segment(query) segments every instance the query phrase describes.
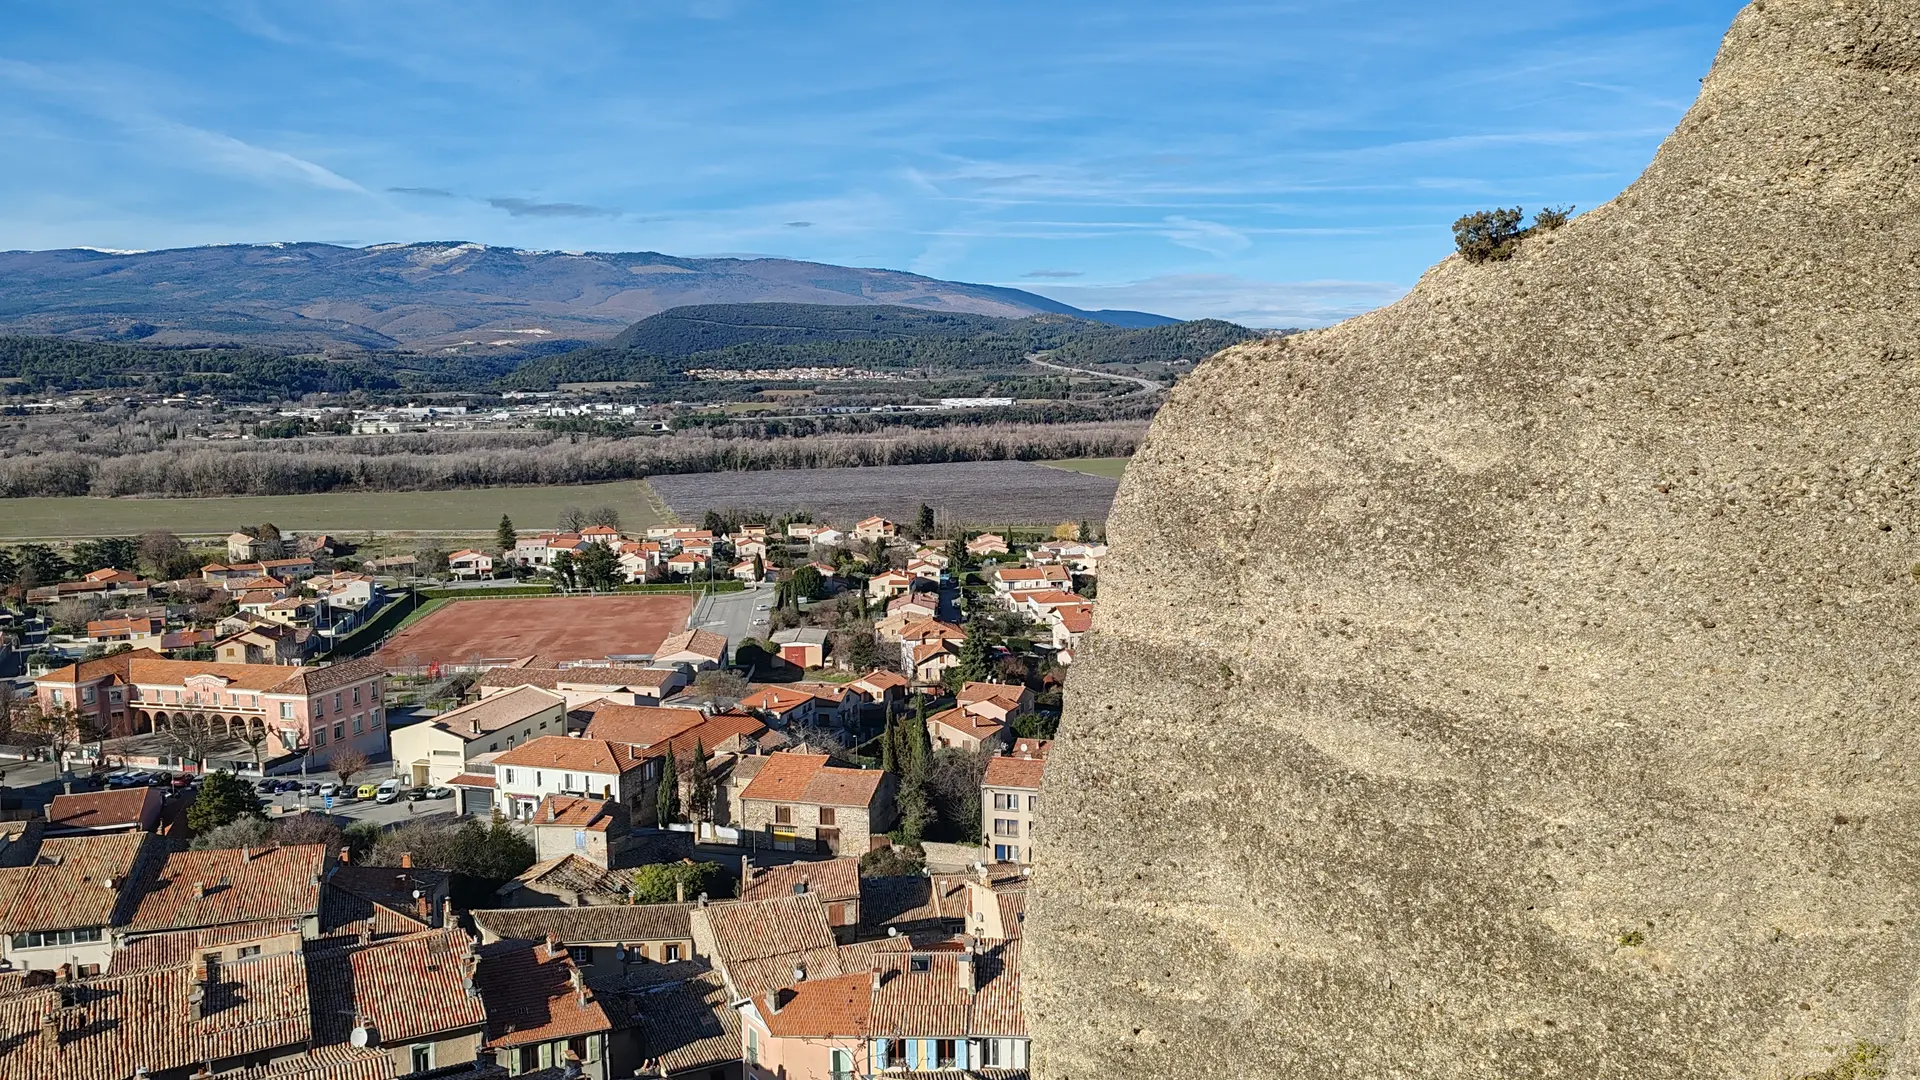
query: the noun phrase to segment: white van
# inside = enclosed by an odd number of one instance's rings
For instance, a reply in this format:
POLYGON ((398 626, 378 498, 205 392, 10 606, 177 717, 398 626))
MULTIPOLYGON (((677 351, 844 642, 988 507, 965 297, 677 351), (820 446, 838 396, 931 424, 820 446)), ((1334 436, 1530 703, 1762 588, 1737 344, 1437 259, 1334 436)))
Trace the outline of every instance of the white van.
POLYGON ((378 786, 374 802, 382 804, 393 803, 398 799, 401 789, 400 781, 396 779, 388 779, 378 786))

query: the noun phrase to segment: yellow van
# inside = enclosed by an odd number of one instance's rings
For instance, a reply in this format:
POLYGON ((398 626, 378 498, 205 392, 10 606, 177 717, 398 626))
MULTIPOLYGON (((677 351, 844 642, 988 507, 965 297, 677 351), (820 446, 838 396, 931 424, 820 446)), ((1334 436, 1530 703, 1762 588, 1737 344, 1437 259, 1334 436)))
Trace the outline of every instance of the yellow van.
POLYGON ((359 785, 356 792, 356 798, 360 800, 370 800, 375 798, 378 792, 378 785, 370 783, 359 785))

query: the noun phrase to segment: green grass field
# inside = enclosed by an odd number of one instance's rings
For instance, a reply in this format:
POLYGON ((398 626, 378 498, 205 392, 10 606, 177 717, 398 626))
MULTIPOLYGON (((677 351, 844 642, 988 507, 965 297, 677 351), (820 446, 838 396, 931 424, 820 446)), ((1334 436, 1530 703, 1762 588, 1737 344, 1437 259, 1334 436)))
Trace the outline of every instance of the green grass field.
POLYGON ((491 533, 504 512, 523 533, 552 528, 562 510, 573 505, 586 510, 610 505, 619 511, 623 528, 632 531, 662 522, 663 505, 643 480, 593 485, 524 487, 412 492, 343 492, 309 495, 176 499, 36 498, 0 499, 0 539, 133 535, 149 529, 168 529, 184 535, 222 535, 244 524, 270 522, 284 530, 348 533, 413 531, 491 533))
POLYGON ((1083 458, 1038 462, 1047 466, 1116 480, 1120 479, 1130 458, 1083 458))

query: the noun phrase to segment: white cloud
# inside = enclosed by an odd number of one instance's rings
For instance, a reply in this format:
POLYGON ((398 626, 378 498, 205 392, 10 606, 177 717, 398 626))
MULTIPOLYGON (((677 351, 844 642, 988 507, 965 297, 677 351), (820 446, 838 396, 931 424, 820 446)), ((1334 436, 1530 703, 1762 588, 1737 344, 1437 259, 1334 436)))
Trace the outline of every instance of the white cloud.
POLYGON ((1393 302, 1405 293, 1407 287, 1394 283, 1327 280, 1288 282, 1265 281, 1229 274, 1178 274, 1109 285, 1040 285, 1022 281, 1019 287, 1086 309, 1116 308, 1147 311, 1183 319, 1220 318, 1255 327, 1272 328, 1324 326, 1393 302))
POLYGON ((204 163, 261 178, 291 179, 326 189, 366 194, 366 189, 359 184, 316 163, 284 152, 254 145, 228 135, 170 121, 161 121, 153 126, 175 148, 189 150, 204 163))
POLYGON ((1252 241, 1243 233, 1223 224, 1175 215, 1163 219, 1170 228, 1163 234, 1173 243, 1221 257, 1238 253, 1252 246, 1252 241))

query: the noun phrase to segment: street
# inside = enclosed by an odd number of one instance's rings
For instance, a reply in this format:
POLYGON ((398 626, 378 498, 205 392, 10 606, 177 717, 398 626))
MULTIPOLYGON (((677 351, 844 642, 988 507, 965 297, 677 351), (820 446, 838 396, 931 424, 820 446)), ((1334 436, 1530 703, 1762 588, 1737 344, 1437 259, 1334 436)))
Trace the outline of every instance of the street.
POLYGON ((696 607, 691 627, 724 635, 733 647, 749 637, 765 640, 770 634, 770 611, 775 591, 771 585, 761 585, 738 592, 713 594, 696 607), (768 611, 757 610, 761 605, 767 605, 768 611))

